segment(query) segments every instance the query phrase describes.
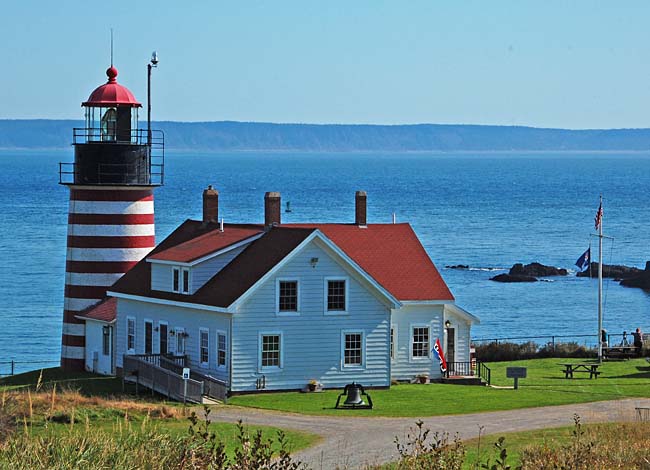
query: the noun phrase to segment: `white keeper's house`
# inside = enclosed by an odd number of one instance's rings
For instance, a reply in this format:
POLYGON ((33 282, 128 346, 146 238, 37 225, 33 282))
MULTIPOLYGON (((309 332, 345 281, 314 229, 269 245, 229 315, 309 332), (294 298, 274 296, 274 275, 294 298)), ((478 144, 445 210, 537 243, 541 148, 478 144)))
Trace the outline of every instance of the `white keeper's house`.
POLYGON ((366 224, 366 192, 357 191, 355 223, 326 223, 282 224, 280 193, 265 193, 265 224, 219 224, 217 191, 210 187, 203 192, 203 220, 187 220, 107 290, 108 299, 77 316, 85 321, 85 368, 104 374, 129 373, 122 368, 127 355, 163 354, 186 357, 186 367, 223 382, 230 393, 269 390, 301 389, 314 379, 327 388, 341 387, 355 380, 367 387, 390 387, 391 380, 408 381, 425 374, 436 380, 442 373, 431 348, 439 338, 448 362, 470 362, 470 328, 478 319, 455 304, 453 296, 409 224, 366 224))

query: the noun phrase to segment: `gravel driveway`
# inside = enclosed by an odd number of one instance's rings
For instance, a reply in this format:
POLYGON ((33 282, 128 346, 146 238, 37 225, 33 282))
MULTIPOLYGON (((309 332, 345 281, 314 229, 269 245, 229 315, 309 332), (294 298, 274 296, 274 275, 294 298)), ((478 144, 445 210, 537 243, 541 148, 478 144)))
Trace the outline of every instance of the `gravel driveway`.
MULTIPOLYGON (((215 421, 235 422, 240 419, 247 425, 264 425, 310 432, 320 435, 324 438, 314 446, 296 453, 295 457, 309 465, 312 469, 361 468, 367 464, 379 464, 398 459, 394 440, 397 435, 402 440, 418 418, 356 418, 352 417, 312 416, 229 406, 214 406, 210 417, 215 421)), ((574 413, 579 415, 584 423, 629 420, 634 419, 634 407, 650 407, 650 399, 640 398, 503 411, 458 415, 452 415, 421 418, 432 431, 447 431, 453 436, 456 432, 464 439, 476 437, 479 431, 479 426, 483 427, 483 435, 572 425, 574 413)))

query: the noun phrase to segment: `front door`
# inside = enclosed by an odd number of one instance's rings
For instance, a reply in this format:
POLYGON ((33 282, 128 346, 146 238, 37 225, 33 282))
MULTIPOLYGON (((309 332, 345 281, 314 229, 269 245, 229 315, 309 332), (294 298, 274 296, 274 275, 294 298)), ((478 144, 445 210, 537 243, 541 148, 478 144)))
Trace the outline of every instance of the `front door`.
POLYGON ((144 325, 145 327, 145 346, 144 350, 145 354, 152 354, 153 350, 153 322, 149 321, 145 321, 144 325))
POLYGON ((446 328, 447 333, 446 356, 447 367, 450 372, 454 372, 455 352, 455 328, 446 328))
POLYGON ((169 354, 168 341, 168 327, 167 323, 159 322, 159 342, 160 354, 165 355, 169 354))

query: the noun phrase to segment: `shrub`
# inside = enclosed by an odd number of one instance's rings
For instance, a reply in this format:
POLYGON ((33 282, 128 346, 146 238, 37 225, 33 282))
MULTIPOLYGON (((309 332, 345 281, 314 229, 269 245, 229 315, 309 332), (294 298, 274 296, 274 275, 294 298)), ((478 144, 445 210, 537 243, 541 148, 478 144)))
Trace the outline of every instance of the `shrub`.
POLYGON ((581 358, 596 357, 596 351, 574 342, 562 343, 548 343, 541 346, 534 342, 518 343, 504 342, 500 343, 494 342, 475 345, 477 359, 484 362, 497 362, 521 360, 554 357, 574 357, 581 358))
POLYGON ((449 434, 434 432, 429 441, 430 429, 423 429, 423 421, 416 421, 416 427, 407 434, 407 440, 403 444, 396 436, 395 441, 400 458, 396 468, 402 470, 461 470, 465 455, 465 449, 458 435, 454 437, 453 442, 449 443, 449 434))

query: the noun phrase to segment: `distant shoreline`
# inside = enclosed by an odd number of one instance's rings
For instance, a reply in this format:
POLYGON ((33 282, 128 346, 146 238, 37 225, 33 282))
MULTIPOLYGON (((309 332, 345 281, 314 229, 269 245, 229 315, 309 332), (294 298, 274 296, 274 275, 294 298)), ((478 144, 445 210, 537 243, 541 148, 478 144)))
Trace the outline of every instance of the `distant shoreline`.
MULTIPOLYGON (((462 125, 440 124, 376 125, 346 124, 284 124, 226 121, 189 123, 165 121, 153 121, 152 128, 164 133, 167 149, 176 152, 251 152, 274 153, 387 153, 440 154, 497 153, 504 154, 527 153, 650 153, 650 129, 599 129, 577 130, 539 128, 518 126, 462 125)), ((12 120, 0 119, 0 150, 61 150, 70 148, 73 128, 85 125, 82 120, 12 120)))
MULTIPOLYGON (((279 154, 306 154, 323 155, 330 154, 353 155, 389 154, 420 155, 447 155, 451 156, 458 155, 516 155, 520 156, 533 155, 612 155, 616 154, 631 155, 650 155, 650 148, 646 150, 519 150, 456 150, 450 151, 432 150, 327 150, 279 149, 275 148, 269 149, 236 149, 232 150, 222 149, 188 148, 180 148, 166 147, 165 152, 174 154, 185 153, 212 154, 231 154, 235 153, 248 154, 260 153, 279 154)), ((72 151, 72 145, 65 147, 0 147, 0 152, 9 152, 13 151, 22 152, 55 152, 72 151)))

